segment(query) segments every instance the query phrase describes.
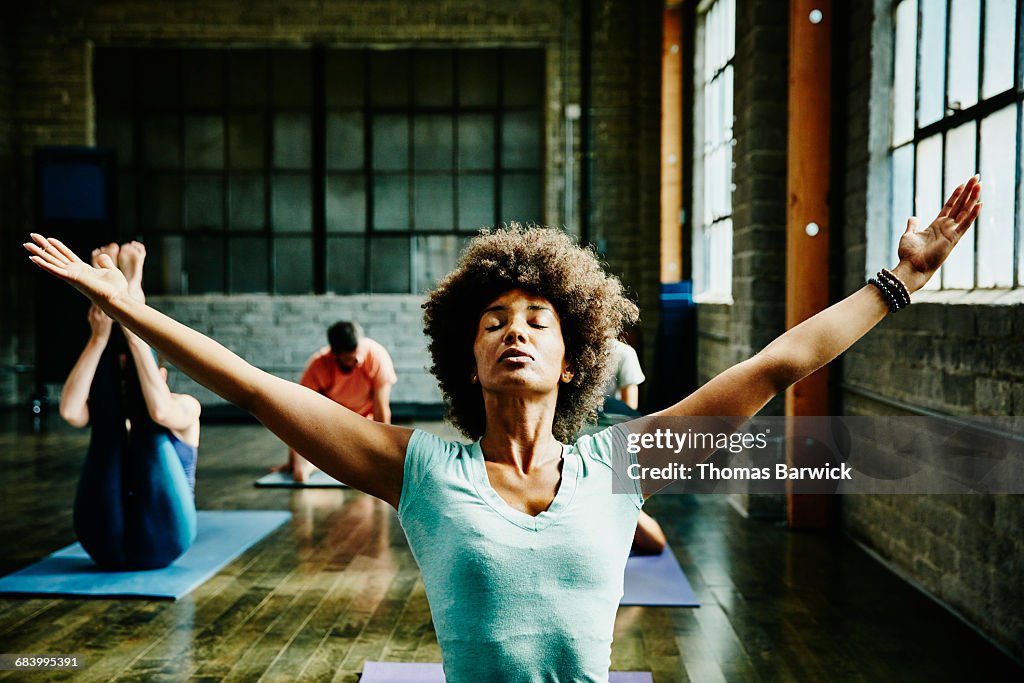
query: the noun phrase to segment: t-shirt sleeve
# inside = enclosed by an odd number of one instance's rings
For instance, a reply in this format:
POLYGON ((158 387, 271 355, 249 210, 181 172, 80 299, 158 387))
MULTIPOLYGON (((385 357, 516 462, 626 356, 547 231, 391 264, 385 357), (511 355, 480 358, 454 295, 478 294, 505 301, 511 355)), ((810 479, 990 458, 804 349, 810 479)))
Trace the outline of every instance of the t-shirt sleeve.
POLYGON ((645 381, 645 376, 640 365, 637 354, 634 348, 628 345, 624 345, 623 354, 623 361, 619 369, 618 384, 619 388, 632 385, 639 385, 645 381))
POLYGON ((644 501, 640 480, 628 476, 632 465, 638 465, 636 454, 628 452, 628 429, 622 424, 615 424, 595 434, 582 436, 576 443, 576 447, 584 454, 612 470, 613 476, 613 493, 628 496, 638 509, 642 508, 644 501))
POLYGON ((416 498, 419 487, 433 465, 446 457, 451 449, 457 448, 459 444, 454 444, 426 431, 416 429, 411 436, 407 447, 404 464, 402 489, 398 509, 399 519, 403 516, 408 507, 416 498))
POLYGON ((369 347, 366 358, 365 363, 367 374, 375 386, 379 386, 395 384, 397 379, 392 360, 385 348, 378 343, 375 343, 369 347))

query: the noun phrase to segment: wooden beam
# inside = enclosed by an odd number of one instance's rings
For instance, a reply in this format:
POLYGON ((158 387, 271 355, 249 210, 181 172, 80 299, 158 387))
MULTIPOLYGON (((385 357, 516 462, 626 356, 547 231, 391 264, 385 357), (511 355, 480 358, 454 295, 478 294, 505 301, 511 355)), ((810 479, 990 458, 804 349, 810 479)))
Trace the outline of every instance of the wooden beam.
POLYGON ((660 245, 660 282, 679 282, 682 278, 682 228, 680 218, 682 207, 682 145, 683 123, 682 90, 682 44, 681 7, 676 6, 664 8, 663 23, 661 150, 660 245))
MULTIPOLYGON (((787 198, 786 326, 790 328, 829 306, 829 217, 831 96, 832 0, 790 0, 787 178, 787 198)), ((824 368, 786 390, 786 416, 828 415, 828 371, 824 368)), ((828 522, 828 499, 822 495, 795 495, 790 491, 787 496, 787 515, 790 526, 796 528, 824 528, 828 522)), ((799 444, 787 439, 787 460, 791 466, 800 466, 803 458, 799 444)))

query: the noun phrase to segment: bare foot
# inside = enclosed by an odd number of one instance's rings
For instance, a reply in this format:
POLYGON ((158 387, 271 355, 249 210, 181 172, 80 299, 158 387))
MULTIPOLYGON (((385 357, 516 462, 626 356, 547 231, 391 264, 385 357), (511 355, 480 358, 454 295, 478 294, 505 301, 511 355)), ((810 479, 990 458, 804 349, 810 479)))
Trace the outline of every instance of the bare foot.
POLYGON ((93 250, 91 254, 91 264, 95 267, 99 267, 98 261, 99 255, 106 253, 114 264, 118 264, 120 246, 116 243, 111 243, 93 250))
POLYGON ((141 242, 133 241, 121 245, 117 260, 118 266, 128 281, 130 294, 138 300, 144 302, 145 298, 142 286, 143 268, 146 256, 145 246, 141 242))
POLYGON ((317 467, 300 456, 298 456, 284 464, 270 468, 270 472, 274 472, 291 473, 294 481, 301 483, 306 482, 318 469, 317 467))

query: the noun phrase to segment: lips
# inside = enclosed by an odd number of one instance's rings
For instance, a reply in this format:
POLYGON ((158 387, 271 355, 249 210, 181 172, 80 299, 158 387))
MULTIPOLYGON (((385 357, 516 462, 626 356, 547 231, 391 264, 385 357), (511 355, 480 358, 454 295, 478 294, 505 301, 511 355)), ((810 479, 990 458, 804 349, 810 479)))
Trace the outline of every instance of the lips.
POLYGON ((504 351, 498 360, 505 360, 511 358, 522 358, 532 360, 534 360, 532 356, 524 351, 519 349, 511 348, 504 351))

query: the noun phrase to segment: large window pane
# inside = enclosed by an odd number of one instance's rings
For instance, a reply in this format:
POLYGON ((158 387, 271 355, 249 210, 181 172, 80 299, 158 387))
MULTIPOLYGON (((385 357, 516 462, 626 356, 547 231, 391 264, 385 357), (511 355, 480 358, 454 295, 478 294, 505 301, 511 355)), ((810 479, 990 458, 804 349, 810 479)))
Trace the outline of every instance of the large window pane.
POLYGON ((362 106, 364 99, 364 59, 362 51, 352 50, 330 50, 326 52, 325 77, 326 102, 329 107, 357 107, 362 106))
POLYGON ((271 52, 272 70, 272 83, 273 103, 279 107, 309 107, 312 103, 312 87, 311 54, 305 50, 278 50, 271 52))
POLYGON ((978 223, 973 229, 977 231, 978 255, 977 286, 982 287, 1010 287, 1013 283, 1013 251, 1014 201, 1017 137, 1017 105, 1013 104, 991 115, 981 122, 981 176, 984 181, 985 202, 978 223))
POLYGON ((163 173, 148 176, 145 183, 143 195, 141 199, 144 212, 145 228, 163 231, 174 231, 182 229, 181 212, 181 189, 178 174, 163 173))
POLYGON ((274 239, 273 265, 274 269, 274 292, 280 294, 304 294, 311 293, 313 288, 312 265, 312 239, 287 237, 274 239))
POLYGON ((1014 42, 1016 22, 1016 10, 1017 0, 985 0, 985 31, 983 43, 984 57, 984 73, 982 89, 982 97, 986 98, 1012 87, 1014 71, 1014 42))
POLYGON ((224 258, 224 244, 221 239, 202 236, 193 236, 184 241, 185 258, 184 269, 186 289, 183 293, 190 294, 220 293, 224 292, 225 277, 224 258))
POLYGON ((120 172, 118 176, 118 190, 117 194, 118 208, 118 227, 122 234, 137 234, 137 221, 136 184, 134 175, 127 172, 120 172))
POLYGON ((221 175, 191 175, 185 178, 185 227, 190 230, 201 229, 220 229, 223 225, 223 210, 224 206, 223 189, 221 183, 221 175))
POLYGON ((134 97, 135 93, 133 82, 133 66, 136 60, 137 53, 131 49, 105 48, 94 52, 93 71, 95 75, 93 82, 94 97, 97 105, 97 118, 105 118, 120 110, 131 110, 135 105, 134 97))
POLYGON ((264 237, 238 237, 229 240, 230 274, 229 283, 230 293, 256 293, 269 291, 269 265, 268 242, 264 237))
POLYGON ((179 118, 175 116, 167 116, 148 119, 143 122, 143 144, 144 162, 147 168, 177 168, 180 164, 180 156, 179 152, 181 143, 179 118))
POLYGON ((352 174, 335 174, 328 175, 326 194, 326 218, 327 230, 331 232, 364 232, 366 224, 366 196, 364 179, 362 175, 352 174))
POLYGON ((482 227, 492 227, 495 221, 494 190, 494 178, 490 176, 459 176, 458 183, 459 190, 458 201, 458 228, 462 231, 475 231, 482 227))
MULTIPOLYGON (((958 184, 965 181, 976 172, 976 122, 970 122, 950 130, 946 135, 945 158, 945 172, 943 197, 947 197, 958 184)), ((942 288, 968 289, 974 287, 974 265, 975 255, 973 233, 961 241, 942 267, 943 273, 942 288)))
POLYGON ((374 118, 372 126, 373 146, 372 162, 375 170, 406 170, 409 166, 409 124, 408 117, 397 115, 385 115, 374 118))
POLYGON ((222 52, 215 50, 182 50, 182 69, 186 76, 183 80, 183 99, 185 109, 220 109, 224 103, 224 61, 222 52))
POLYGON ((133 128, 131 118, 127 115, 113 115, 108 118, 101 119, 97 121, 96 139, 99 146, 110 147, 115 150, 117 167, 122 168, 130 167, 134 159, 134 153, 133 128))
POLYGON ((893 222, 890 234, 890 249, 886 256, 887 262, 896 262, 899 240, 905 230, 907 219, 914 214, 913 199, 913 176, 914 148, 913 144, 907 144, 893 152, 892 161, 892 208, 891 213, 893 222))
POLYGON ((180 107, 181 80, 179 52, 175 50, 139 50, 135 59, 136 83, 142 109, 154 111, 169 111, 180 107))
MULTIPOLYGON (((944 203, 944 198, 942 194, 942 135, 934 135, 918 143, 915 165, 916 172, 915 189, 915 208, 914 215, 919 217, 936 215, 944 203)), ((926 289, 940 289, 942 268, 925 286, 926 289)))
POLYGON ((409 177, 405 175, 376 175, 374 179, 373 221, 375 230, 407 230, 411 227, 409 223, 409 177))
POLYGON ((371 273, 371 292, 378 293, 410 293, 410 249, 409 238, 375 238, 371 243, 371 255, 370 259, 371 273))
POLYGON ((363 168, 364 152, 363 115, 357 112, 332 112, 327 114, 326 123, 326 167, 331 170, 351 170, 363 168))
POLYGON ((920 0, 921 5, 920 30, 920 39, 918 52, 919 66, 919 101, 918 126, 923 127, 944 117, 945 97, 946 11, 946 0, 920 0))
POLYGON ((421 170, 446 170, 452 168, 453 158, 452 130, 453 124, 451 116, 441 115, 425 115, 414 118, 414 168, 421 170))
POLYGON ((466 106, 494 106, 497 102, 498 66, 496 53, 492 51, 463 51, 458 55, 459 89, 459 104, 466 106))
POLYGON ((262 175, 232 175, 229 180, 230 207, 230 227, 235 230, 262 230, 266 224, 265 179, 262 175))
POLYGON ((710 291, 722 294, 731 293, 732 263, 732 220, 729 218, 712 224, 707 232, 708 240, 709 265, 708 270, 710 291))
POLYGON ((975 40, 966 38, 980 35, 980 0, 951 0, 950 24, 954 29, 948 43, 948 106, 955 110, 965 109, 977 103, 979 67, 979 50, 975 40))
POLYGON ((280 169, 290 169, 305 170, 310 168, 311 162, 311 149, 312 145, 310 115, 303 113, 280 113, 274 116, 274 142, 273 146, 274 154, 274 167, 280 169))
POLYGON ((272 198, 273 202, 272 214, 273 228, 274 232, 310 232, 312 228, 312 213, 311 208, 312 198, 310 177, 306 175, 276 175, 273 180, 272 198))
POLYGON ((217 114, 207 116, 185 116, 184 167, 191 169, 218 169, 224 167, 224 128, 222 118, 217 114))
POLYGON ((503 176, 501 186, 502 190, 501 201, 502 206, 500 216, 501 222, 516 221, 522 223, 533 222, 542 223, 543 219, 541 207, 539 174, 517 174, 503 176))
POLYGON ((235 114, 228 119, 229 133, 229 163, 232 168, 257 170, 265 167, 266 131, 265 117, 261 114, 235 114))
POLYGON ((540 128, 537 114, 532 112, 524 113, 515 112, 504 114, 502 122, 502 167, 513 169, 532 169, 540 166, 540 128))
POLYGON ((450 175, 421 175, 414 178, 415 205, 414 216, 415 228, 419 230, 452 230, 454 226, 453 207, 454 197, 452 179, 450 175))
POLYGON ((228 53, 228 65, 229 75, 227 83, 227 91, 230 105, 237 107, 263 106, 266 102, 269 85, 268 81, 269 73, 268 54, 261 50, 233 50, 228 53))
POLYGON ((494 137, 495 123, 493 115, 484 115, 473 114, 460 116, 458 120, 458 167, 463 170, 488 170, 494 168, 494 137))
POLYGON ((169 295, 179 295, 187 292, 187 277, 184 266, 184 240, 181 236, 159 235, 149 237, 146 242, 147 248, 147 256, 143 276, 143 286, 146 292, 159 292, 169 295))
POLYGON ((407 104, 409 99, 409 64, 408 51, 375 51, 370 53, 370 92, 371 104, 385 106, 398 106, 407 104))
POLYGON ((449 106, 453 103, 454 81, 454 66, 453 53, 448 50, 421 50, 413 53, 414 85, 415 94, 414 103, 421 106, 449 106))
POLYGON ((504 50, 503 55, 503 102, 505 106, 521 106, 538 105, 542 100, 542 90, 545 80, 543 68, 543 59, 542 52, 538 50, 504 50))
POLYGON ((917 4, 915 0, 906 0, 897 7, 896 18, 893 93, 893 119, 892 144, 897 146, 913 138, 915 117, 915 95, 916 83, 915 76, 916 64, 915 51, 917 39, 917 4))
POLYGON ((331 236, 327 240, 327 262, 326 285, 327 291, 339 294, 361 293, 366 291, 366 269, 365 246, 366 241, 364 237, 347 236, 343 237, 331 236))
POLYGON ((424 293, 433 289, 439 280, 452 270, 456 262, 464 238, 454 235, 449 236, 420 236, 416 238, 416 247, 413 254, 414 276, 413 291, 417 293, 424 293))

